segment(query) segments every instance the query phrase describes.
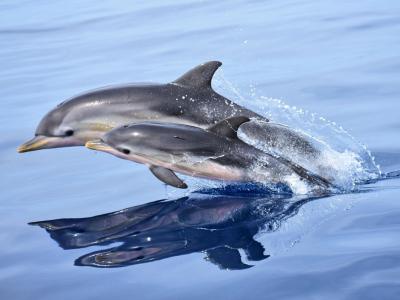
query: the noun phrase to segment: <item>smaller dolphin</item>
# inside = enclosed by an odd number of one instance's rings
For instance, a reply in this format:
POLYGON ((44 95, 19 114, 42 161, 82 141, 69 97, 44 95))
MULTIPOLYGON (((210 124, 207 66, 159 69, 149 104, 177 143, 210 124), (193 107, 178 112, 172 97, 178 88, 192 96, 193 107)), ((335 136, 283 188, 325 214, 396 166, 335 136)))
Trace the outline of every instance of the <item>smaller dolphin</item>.
POLYGON ((297 190, 300 182, 302 191, 294 191, 301 193, 309 192, 307 186, 327 189, 331 185, 327 180, 314 174, 284 158, 273 156, 255 148, 238 139, 237 132, 240 125, 250 120, 246 117, 239 116, 226 119, 206 129, 180 124, 152 122, 146 122, 127 125, 116 128, 105 134, 101 140, 86 142, 86 148, 107 152, 121 158, 144 164, 148 166, 153 174, 160 180, 169 185, 179 188, 187 188, 187 186, 174 172, 185 174, 191 176, 217 180, 240 182, 285 183, 293 190, 297 190))

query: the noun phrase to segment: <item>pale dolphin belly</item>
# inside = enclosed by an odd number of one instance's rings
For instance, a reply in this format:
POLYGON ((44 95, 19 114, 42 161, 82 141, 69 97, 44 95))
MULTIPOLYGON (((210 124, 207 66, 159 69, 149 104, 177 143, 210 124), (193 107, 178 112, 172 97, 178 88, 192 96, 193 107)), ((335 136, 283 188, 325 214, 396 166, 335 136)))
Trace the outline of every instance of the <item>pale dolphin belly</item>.
POLYGON ((168 168, 176 172, 190 176, 216 180, 227 181, 233 181, 237 182, 250 181, 247 175, 247 171, 244 169, 235 168, 234 166, 228 166, 219 164, 211 160, 207 159, 206 160, 199 162, 191 164, 180 163, 178 164, 166 164, 164 167, 168 168))

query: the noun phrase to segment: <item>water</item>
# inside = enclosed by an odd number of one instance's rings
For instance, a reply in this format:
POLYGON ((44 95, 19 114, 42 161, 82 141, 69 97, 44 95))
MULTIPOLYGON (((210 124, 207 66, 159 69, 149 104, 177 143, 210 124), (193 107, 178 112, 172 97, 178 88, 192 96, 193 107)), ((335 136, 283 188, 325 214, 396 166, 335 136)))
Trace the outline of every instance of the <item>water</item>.
MULTIPOLYGON (((359 187, 359 192, 314 199, 295 196, 248 195, 246 191, 227 190, 228 197, 209 192, 192 194, 186 199, 177 191, 160 185, 145 167, 120 160, 105 154, 74 148, 16 154, 16 147, 31 136, 42 115, 63 100, 88 89, 125 82, 170 82, 191 67, 208 60, 217 59, 225 63, 214 84, 216 89, 252 109, 260 110, 264 99, 274 117, 300 126, 320 136, 329 136, 335 145, 337 136, 323 130, 323 122, 311 122, 312 115, 299 116, 299 110, 315 114, 342 126, 357 142, 367 145, 383 173, 400 170, 399 108, 400 48, 400 4, 396 1, 341 1, 136 1, 70 1, 64 4, 48 1, 5 1, 0 2, 0 86, 2 92, 0 158, 1 171, 0 238, 2 246, 0 268, 0 295, 2 299, 101 299, 131 297, 146 299, 242 299, 246 297, 256 299, 396 299, 400 293, 400 228, 399 179, 386 180, 359 187), (152 237, 157 249, 167 249, 165 258, 143 263, 134 245, 135 264, 118 268, 101 268, 77 266, 73 262, 91 262, 77 259, 105 249, 132 250, 130 246, 145 242, 137 232, 137 224, 129 218, 121 218, 123 223, 107 233, 97 224, 81 222, 78 232, 58 231, 65 242, 74 242, 74 233, 92 243, 100 242, 98 234, 108 236, 109 245, 83 245, 65 251, 56 244, 57 237, 28 222, 66 218, 85 218, 108 213, 166 198, 173 202, 159 202, 168 209, 154 215, 168 224, 160 227, 149 218, 141 227, 143 238, 152 237), (286 114, 265 98, 280 99, 295 110, 286 114), (245 252, 253 242, 253 256, 245 252), (260 244, 265 248, 264 256, 259 255, 260 244), (211 253, 211 261, 202 259, 211 253)), ((110 256, 104 255, 97 261, 110 264, 110 256)))

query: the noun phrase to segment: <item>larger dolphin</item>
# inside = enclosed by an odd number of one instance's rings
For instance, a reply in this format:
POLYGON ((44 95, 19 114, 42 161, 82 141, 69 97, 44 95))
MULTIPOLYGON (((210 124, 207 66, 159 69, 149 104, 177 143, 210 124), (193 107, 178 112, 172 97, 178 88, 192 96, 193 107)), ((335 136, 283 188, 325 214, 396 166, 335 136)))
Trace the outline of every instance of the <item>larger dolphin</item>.
POLYGON ((129 123, 133 123, 151 120, 155 121, 185 124, 203 128, 229 117, 239 115, 258 118, 265 120, 265 118, 251 111, 236 104, 215 92, 211 86, 211 80, 216 70, 223 64, 217 61, 211 61, 193 68, 182 76, 170 83, 164 84, 134 84, 122 86, 112 86, 88 92, 63 102, 46 114, 37 127, 34 138, 18 147, 18 152, 24 152, 42 149, 73 146, 83 146, 87 141, 99 138, 106 132, 117 126, 129 123))

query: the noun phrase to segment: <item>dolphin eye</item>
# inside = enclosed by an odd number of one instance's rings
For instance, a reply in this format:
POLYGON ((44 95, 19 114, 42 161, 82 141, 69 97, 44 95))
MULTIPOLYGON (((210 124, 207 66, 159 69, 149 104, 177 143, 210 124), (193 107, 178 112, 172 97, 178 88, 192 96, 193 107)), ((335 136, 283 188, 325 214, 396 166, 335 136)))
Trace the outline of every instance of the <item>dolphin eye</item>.
POLYGON ((119 148, 118 150, 123 153, 127 155, 131 154, 130 153, 130 150, 125 148, 119 148))
POLYGON ((65 132, 65 136, 72 136, 74 133, 75 132, 71 129, 70 129, 65 132))

